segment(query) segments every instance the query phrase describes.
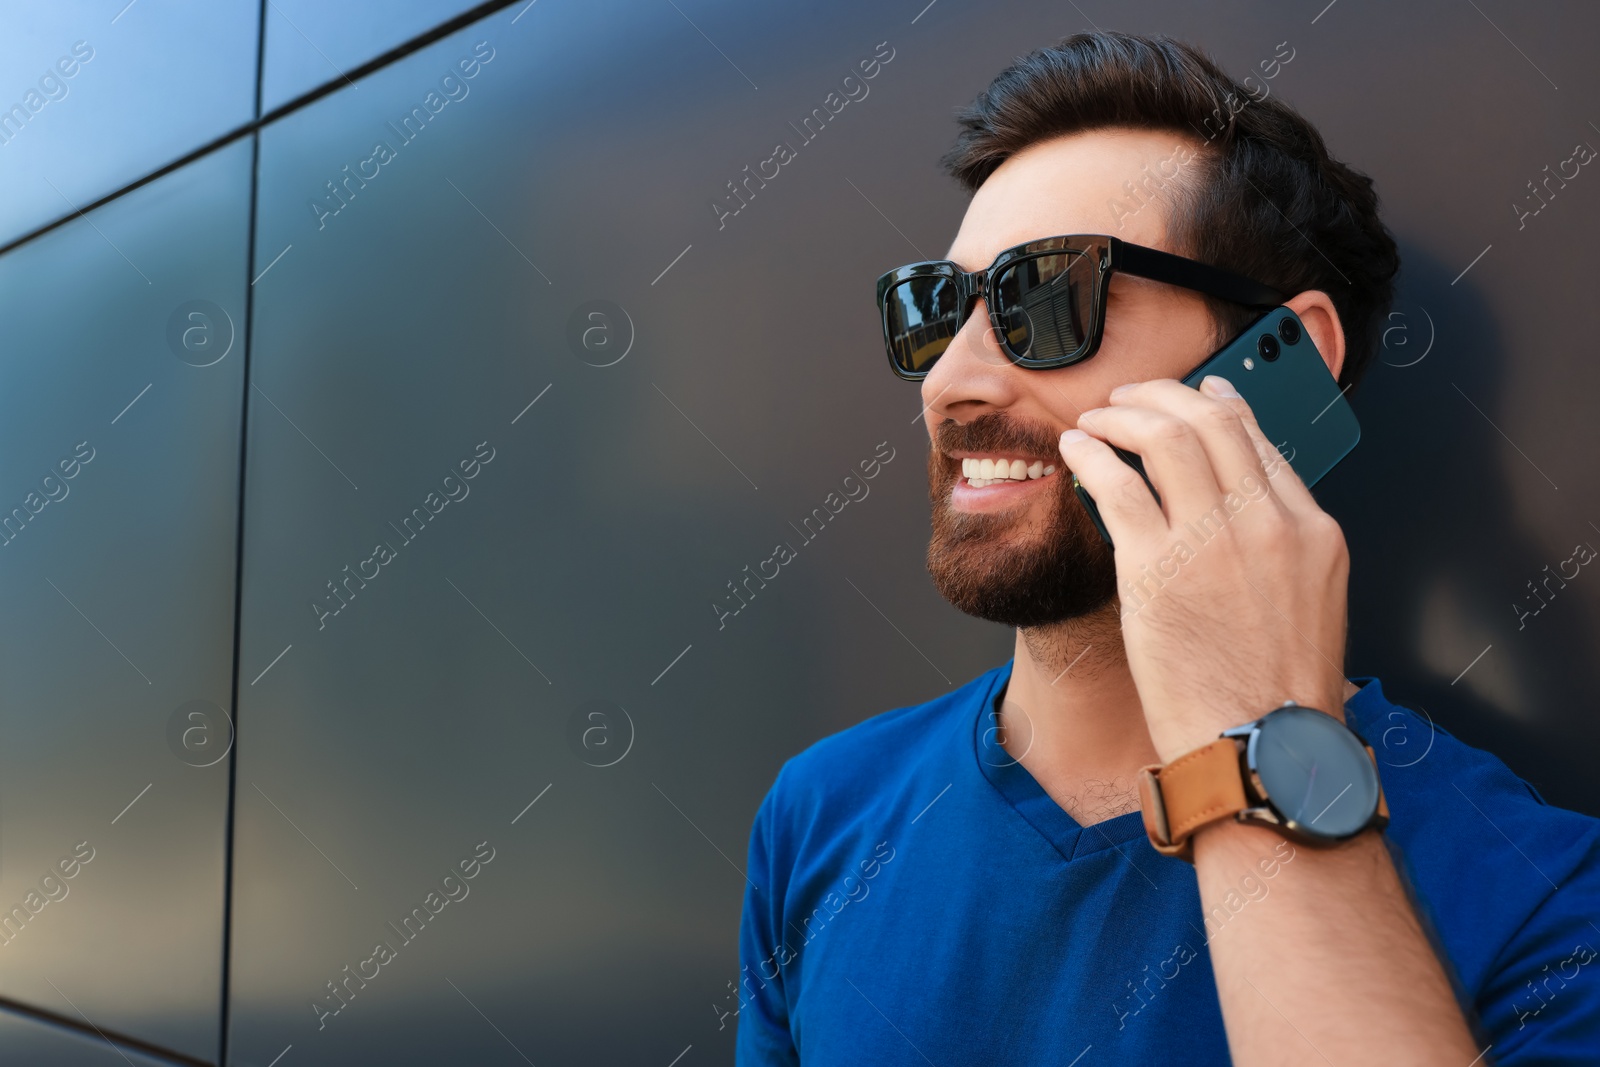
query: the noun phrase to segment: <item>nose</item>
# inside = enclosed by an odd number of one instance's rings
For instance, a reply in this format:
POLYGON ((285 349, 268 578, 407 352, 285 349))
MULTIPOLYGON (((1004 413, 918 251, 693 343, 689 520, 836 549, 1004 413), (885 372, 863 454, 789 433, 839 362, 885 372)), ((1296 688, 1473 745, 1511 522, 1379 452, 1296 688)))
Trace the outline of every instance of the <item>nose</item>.
POLYGON ((967 422, 989 411, 1008 406, 1016 399, 1017 376, 1022 370, 1011 362, 1001 347, 990 322, 985 301, 980 297, 975 300, 966 320, 943 354, 937 359, 922 382, 922 398, 929 429, 946 419, 967 422))

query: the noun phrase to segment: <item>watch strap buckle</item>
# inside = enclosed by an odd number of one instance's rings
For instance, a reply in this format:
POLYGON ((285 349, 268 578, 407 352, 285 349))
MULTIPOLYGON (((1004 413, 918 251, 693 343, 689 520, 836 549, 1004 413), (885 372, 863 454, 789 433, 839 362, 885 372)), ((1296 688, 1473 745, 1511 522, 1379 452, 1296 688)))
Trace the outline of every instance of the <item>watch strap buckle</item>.
POLYGON ((1142 816, 1150 842, 1158 852, 1193 862, 1192 836, 1196 830, 1212 822, 1233 816, 1249 806, 1239 765, 1240 745, 1235 738, 1224 736, 1166 765, 1153 765, 1140 769, 1139 778, 1142 816), (1165 786, 1171 786, 1180 802, 1180 806, 1169 806, 1165 786))
POLYGON ((1174 844, 1171 839, 1163 795, 1157 775, 1163 765, 1155 764, 1141 768, 1138 775, 1138 788, 1140 797, 1142 817, 1147 836, 1153 848, 1164 855, 1181 857, 1192 862, 1192 848, 1189 842, 1174 844))

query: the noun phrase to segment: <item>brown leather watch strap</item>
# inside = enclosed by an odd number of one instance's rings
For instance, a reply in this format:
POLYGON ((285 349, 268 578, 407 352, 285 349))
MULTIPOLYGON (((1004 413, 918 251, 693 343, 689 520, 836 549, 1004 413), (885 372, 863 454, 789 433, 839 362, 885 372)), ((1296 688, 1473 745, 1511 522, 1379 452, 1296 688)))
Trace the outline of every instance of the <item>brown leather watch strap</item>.
MULTIPOLYGON (((1380 772, 1376 813, 1374 822, 1380 829, 1387 826, 1390 816, 1381 782, 1381 774, 1380 772)), ((1364 745, 1365 749, 1373 764, 1375 772, 1379 770, 1375 752, 1371 745, 1364 745)))
POLYGON ((1239 744, 1234 738, 1222 737, 1164 766, 1156 765, 1141 769, 1139 782, 1143 819, 1152 845, 1160 852, 1192 861, 1192 834, 1199 828, 1211 822, 1232 816, 1248 806, 1239 759, 1239 744))

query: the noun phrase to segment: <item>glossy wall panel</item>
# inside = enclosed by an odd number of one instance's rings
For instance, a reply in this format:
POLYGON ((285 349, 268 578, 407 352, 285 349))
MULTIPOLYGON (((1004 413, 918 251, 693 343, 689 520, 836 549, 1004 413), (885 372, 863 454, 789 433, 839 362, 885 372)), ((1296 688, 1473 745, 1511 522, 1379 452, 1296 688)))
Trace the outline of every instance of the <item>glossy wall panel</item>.
MULTIPOLYGON (((1350 669, 1508 762, 1558 803, 1600 813, 1583 758, 1600 740, 1591 708, 1600 594, 1575 546, 1600 544, 1599 428, 1588 412, 1600 375, 1581 316, 1593 286, 1600 203, 1573 145, 1600 145, 1583 102, 1600 96, 1586 5, 1224 2, 764 5, 516 2, 263 128, 256 202, 246 138, 0 257, 0 590, 12 611, 0 614, 0 907, 37 902, 15 937, 0 940, 0 997, 211 1061, 227 1015, 230 1064, 730 1062, 745 842, 756 807, 783 761, 817 739, 884 710, 942 694, 1010 655, 1012 634, 951 610, 928 582, 924 399, 884 365, 870 285, 884 268, 946 253, 966 200, 935 164, 956 131, 950 116, 1015 56, 1091 24, 1199 43, 1240 77, 1291 51, 1266 82, 1318 124, 1334 153, 1374 177, 1406 264, 1378 363, 1353 397, 1363 443, 1317 490, 1352 545, 1350 669), (237 688, 239 741, 230 754, 224 714, 237 688), (246 483, 238 485, 241 408, 248 403, 246 483), (232 886, 227 881, 230 760, 234 761, 232 886), (223 924, 232 923, 225 1013, 223 924)), ((0 245, 252 118, 258 19, 266 23, 263 105, 269 110, 473 8, 466 0, 162 4, 106 2, 3 9, 0 70, 41 72, 82 38, 96 54, 0 150, 0 245)), ((108 1047, 0 1010, 0 1058, 46 1063, 121 1061, 108 1047)), ((1428 755, 1428 737, 1371 738, 1396 772, 1428 755)))
POLYGON ((263 113, 269 112, 295 97, 326 82, 343 79, 351 69, 477 5, 475 0, 341 0, 337 4, 319 0, 273 0, 266 10, 263 70, 263 113))
POLYGON ((820 98, 883 38, 879 19, 837 8, 836 38, 768 68, 768 107, 672 8, 537 6, 514 25, 510 9, 280 123, 263 134, 257 266, 290 249, 257 285, 253 377, 277 409, 252 390, 242 644, 245 676, 280 660, 241 699, 235 880, 233 1047, 241 1058, 267 1059, 290 1041, 304 1063, 345 1063, 359 1051, 395 1062, 436 1062, 448 1047, 472 1062, 520 1062, 495 1027, 535 1062, 670 1061, 687 1046, 725 1057, 732 1030, 710 1010, 739 971, 733 954, 748 820, 775 767, 815 732, 892 701, 932 695, 1003 648, 996 635, 932 666, 865 602, 867 595, 905 626, 937 607, 917 562, 925 523, 915 399, 884 381, 855 279, 825 276, 831 243, 861 230, 871 208, 839 201, 850 154, 894 119, 887 109, 813 147, 813 171, 765 216, 720 234, 706 200, 799 101, 820 98), (804 553, 745 613, 720 624, 711 604, 785 539, 804 553), (392 127, 482 41, 494 57, 408 142, 392 127), (401 920, 483 841, 496 857, 411 941, 401 920), (807 544, 795 530, 864 461, 874 466, 868 495, 807 544), (848 374, 869 392, 821 416, 822 374, 848 374), (772 239, 816 210, 824 221, 780 262, 772 239), (841 317, 792 316, 781 294, 803 291, 841 317), (607 65, 594 66, 623 15, 639 20, 607 65), (580 113, 544 106, 556 97, 593 102, 580 113), (363 173, 335 201, 324 183, 363 173), (381 138, 394 158, 363 167, 381 138), (796 380, 787 373, 815 353, 814 372, 796 380), (875 693, 858 692, 869 659, 875 693))
POLYGON ((23 905, 26 921, 0 943, 0 996, 138 1037, 194 1056, 214 1058, 218 1047, 228 766, 226 709, 231 704, 239 428, 251 148, 242 142, 165 177, 0 258, 0 321, 5 324, 5 358, 0 363, 0 599, 0 672, 7 689, 0 716, 0 906, 23 905))
POLYGON ((0 1010, 0 1047, 5 1050, 6 1062, 36 1067, 159 1067, 172 1061, 147 1056, 131 1048, 115 1046, 106 1039, 91 1033, 79 1033, 0 1010))
MULTIPOLYGON (((241 1062, 267 1061, 289 1042, 303 1062, 544 1059, 603 1063, 728 1061, 745 838, 757 804, 783 760, 817 738, 885 709, 941 694, 1009 655, 1008 632, 958 615, 936 596, 922 568, 928 516, 921 397, 883 365, 870 283, 887 266, 944 253, 964 200, 934 164, 955 132, 949 116, 1015 55, 1084 26, 1052 4, 1007 4, 1004 18, 953 5, 718 12, 713 25, 662 5, 538 6, 507 9, 275 124, 263 134, 256 291, 243 598, 241 709, 235 881, 233 1047, 241 1062), (876 59, 866 93, 842 80, 876 59), (782 141, 793 158, 754 178, 782 141), (474 879, 442 880, 462 860, 474 879)), ((1537 409, 1574 410, 1563 383, 1592 374, 1556 333, 1534 344, 1496 330, 1501 320, 1556 330, 1551 303, 1582 271, 1515 272, 1526 251, 1576 265, 1596 219, 1588 205, 1522 249, 1502 230, 1514 160, 1457 175, 1452 145, 1493 135, 1528 153, 1575 120, 1529 70, 1513 70, 1483 19, 1437 4, 1406 13, 1347 1, 1325 16, 1240 2, 1218 11, 1149 3, 1120 11, 1122 28, 1188 37, 1243 74, 1287 38, 1296 55, 1272 84, 1325 127, 1335 152, 1376 176, 1409 269, 1381 365, 1356 397, 1366 441, 1322 489, 1356 552, 1351 672, 1383 674, 1390 692, 1497 752, 1565 803, 1600 811, 1600 797, 1561 752, 1595 742, 1581 657, 1599 594, 1576 586, 1542 640, 1512 643, 1496 597, 1533 545, 1559 545, 1600 489, 1585 467, 1550 459, 1563 497, 1540 501, 1514 444, 1554 433, 1537 409), (1395 97, 1347 78, 1355 56, 1407 89, 1395 97), (1468 113, 1423 87, 1440 78, 1481 107, 1468 113), (1451 284, 1486 243, 1513 250, 1451 284), (1459 55, 1503 81, 1462 80, 1459 55), (1507 663, 1542 681, 1507 688, 1507 663)), ((1580 85, 1590 70, 1562 35, 1534 24, 1519 29, 1580 85)), ((1397 765, 1427 739, 1379 738, 1397 765)), ((1576 457, 1592 428, 1567 430, 1576 457)))
POLYGON ((204 3, 173 4, 111 0, 53 0, 48 4, 6 0, 0 3, 0 235, 0 245, 40 225, 62 217, 183 156, 209 140, 249 122, 254 116, 259 5, 255 0, 208 0, 204 3))

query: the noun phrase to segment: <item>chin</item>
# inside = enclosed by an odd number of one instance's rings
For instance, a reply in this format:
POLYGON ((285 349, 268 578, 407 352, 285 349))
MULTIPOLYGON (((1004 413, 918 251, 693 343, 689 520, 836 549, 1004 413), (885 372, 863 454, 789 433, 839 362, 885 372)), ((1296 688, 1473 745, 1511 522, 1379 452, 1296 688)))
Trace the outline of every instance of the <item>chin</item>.
POLYGON ((1100 536, 1065 478, 1056 478, 1052 497, 1026 509, 997 512, 959 512, 949 502, 954 479, 929 481, 933 503, 932 530, 927 557, 927 567, 941 595, 962 612, 990 621, 1024 629, 1051 625, 1093 614, 1116 600, 1116 579, 1112 551, 1100 536))
POLYGON ((982 619, 1024 629, 1047 626, 1093 614, 1116 600, 1114 557, 1071 487, 1070 475, 1054 452, 1057 434, 1053 425, 994 411, 963 424, 946 419, 934 428, 928 464, 932 528, 926 564, 939 592, 959 610, 982 619), (978 470, 969 461, 978 455, 994 458, 978 470))

